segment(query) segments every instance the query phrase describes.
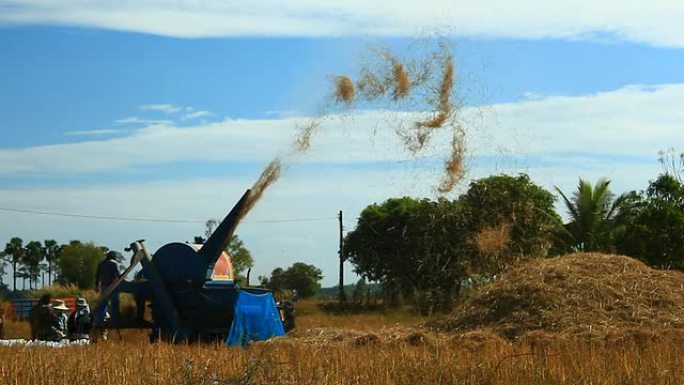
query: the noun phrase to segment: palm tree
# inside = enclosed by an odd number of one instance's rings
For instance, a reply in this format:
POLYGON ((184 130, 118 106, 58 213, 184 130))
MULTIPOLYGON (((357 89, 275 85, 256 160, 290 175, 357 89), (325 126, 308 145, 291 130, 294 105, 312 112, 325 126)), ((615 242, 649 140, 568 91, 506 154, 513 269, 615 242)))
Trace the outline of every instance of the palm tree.
POLYGON ((3 291, 6 287, 4 280, 5 269, 7 265, 7 260, 6 262, 7 255, 4 251, 0 251, 0 291, 3 291))
POLYGON ((58 244, 55 240, 44 240, 44 255, 47 262, 48 285, 52 284, 52 278, 53 266, 59 259, 61 255, 61 249, 58 244))
POLYGON ((6 245, 4 252, 11 257, 10 262, 12 266, 13 272, 13 290, 16 291, 17 289, 16 283, 18 267, 22 260, 24 252, 23 244, 23 240, 18 237, 14 237, 6 245))
POLYGON ((616 199, 614 195, 609 188, 610 181, 604 178, 599 179, 593 187, 590 183, 580 178, 578 188, 570 200, 558 187, 554 187, 561 196, 570 216, 570 222, 565 224, 563 237, 567 246, 574 251, 610 251, 615 230, 615 217, 619 210, 620 205, 625 198, 624 194, 616 199))
POLYGON ((37 241, 30 241, 25 247, 25 252, 23 258, 23 264, 25 265, 29 280, 29 288, 32 289, 38 286, 38 279, 40 275, 40 264, 43 259, 43 248, 41 242, 37 241))

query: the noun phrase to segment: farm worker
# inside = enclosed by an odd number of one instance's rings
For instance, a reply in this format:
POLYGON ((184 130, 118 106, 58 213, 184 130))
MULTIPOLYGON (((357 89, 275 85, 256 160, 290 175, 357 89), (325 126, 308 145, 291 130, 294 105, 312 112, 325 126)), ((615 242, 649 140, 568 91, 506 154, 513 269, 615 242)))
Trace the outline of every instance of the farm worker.
POLYGON ((58 341, 62 338, 59 333, 59 317, 50 305, 51 295, 48 293, 42 296, 39 301, 31 310, 29 316, 29 321, 31 328, 31 333, 32 339, 36 339, 46 341, 58 341))
POLYGON ((60 335, 60 339, 63 339, 67 337, 67 331, 68 315, 70 310, 65 304, 64 300, 58 299, 52 303, 52 308, 56 313, 58 317, 59 322, 58 327, 58 331, 60 335))
POLYGON ((4 316, 0 315, 0 339, 4 339, 4 326, 3 321, 4 323, 3 317, 4 316))
POLYGON ((145 275, 143 270, 141 270, 135 274, 135 281, 139 283, 134 290, 133 295, 136 305, 136 320, 139 322, 143 322, 146 302, 150 296, 149 287, 142 283, 148 280, 145 275))
POLYGON ((78 298, 76 301, 76 310, 69 316, 67 324, 68 337, 70 341, 78 340, 89 339, 89 335, 92 324, 92 315, 88 304, 85 298, 78 298))
MULTIPOLYGON (((123 256, 118 252, 112 250, 108 251, 104 260, 98 264, 96 275, 96 289, 101 294, 105 292, 109 286, 117 280, 121 275, 119 261, 123 260, 123 256)), ((118 321, 119 311, 119 294, 115 290, 109 297, 105 306, 98 306, 95 318, 95 322, 97 326, 104 326, 105 320, 108 310, 113 322, 118 321)))

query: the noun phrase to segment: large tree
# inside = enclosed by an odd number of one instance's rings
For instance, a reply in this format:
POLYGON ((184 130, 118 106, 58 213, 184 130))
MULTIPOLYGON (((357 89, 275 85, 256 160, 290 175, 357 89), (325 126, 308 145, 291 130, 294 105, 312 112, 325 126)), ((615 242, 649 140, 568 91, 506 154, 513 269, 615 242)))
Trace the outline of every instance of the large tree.
POLYGON ((105 253, 102 249, 91 242, 85 243, 75 240, 64 246, 61 252, 61 257, 57 263, 60 271, 60 276, 59 280, 63 283, 71 283, 75 284, 82 289, 90 289, 94 288, 95 278, 97 266, 104 258, 105 253))
POLYGON ((656 180, 651 181, 646 191, 638 192, 632 191, 621 204, 620 214, 618 218, 624 230, 617 239, 616 245, 618 252, 636 257, 654 267, 684 269, 684 185, 677 180, 672 174, 661 174, 656 180))
POLYGON ((23 263, 26 268, 26 272, 28 275, 30 289, 37 288, 41 270, 40 265, 44 257, 42 244, 38 241, 30 241, 25 247, 25 251, 23 257, 23 263))
POLYGON ((349 259, 354 266, 357 273, 369 280, 382 282, 385 295, 390 304, 397 304, 400 296, 406 299, 414 299, 413 303, 428 313, 436 306, 446 308, 454 294, 458 293, 461 283, 467 276, 467 264, 463 241, 458 235, 463 233, 463 219, 456 203, 445 201, 435 202, 425 199, 421 200, 406 197, 389 199, 381 204, 374 204, 367 207, 361 213, 355 230, 347 234, 345 241, 345 258, 349 259))
POLYGON ((45 259, 47 263, 48 281, 48 285, 52 283, 52 276, 55 266, 61 255, 61 248, 55 240, 44 240, 44 251, 45 259))
POLYGON ((285 287, 291 290, 295 290, 300 298, 307 298, 313 296, 320 288, 320 282, 323 278, 322 271, 314 265, 308 264, 301 262, 297 262, 283 272, 283 279, 285 287))
POLYGON ((20 237, 13 237, 6 245, 4 251, 10 258, 10 262, 12 267, 13 275, 13 290, 16 291, 17 290, 16 281, 19 268, 24 254, 23 241, 20 237))
POLYGON ((297 262, 285 270, 278 268, 274 269, 270 278, 260 276, 261 284, 274 291, 289 290, 293 290, 297 292, 298 297, 305 298, 312 296, 317 293, 320 288, 320 281, 323 277, 320 269, 313 265, 297 262))
POLYGON ((617 228, 615 219, 622 201, 626 199, 625 195, 615 198, 609 187, 610 181, 604 178, 598 180, 594 186, 589 182, 580 178, 577 189, 569 199, 559 188, 555 188, 561 196, 571 219, 565 226, 562 234, 567 248, 573 251, 592 251, 611 252, 617 228))
POLYGON ((548 255, 556 243, 555 232, 561 225, 561 220, 554 208, 555 198, 552 193, 533 183, 527 174, 520 174, 516 176, 504 175, 495 175, 471 182, 468 191, 457 200, 465 222, 463 236, 473 258, 478 258, 475 262, 486 270, 493 269, 493 273, 522 258, 548 255), (483 247, 487 242, 490 247, 483 247), (491 247, 492 243, 498 247, 491 247))
POLYGON ((254 262, 250 252, 245 246, 243 242, 237 235, 233 235, 230 240, 226 248, 226 252, 230 255, 236 277, 241 275, 254 266, 254 262))
POLYGON ((422 311, 431 312, 434 308, 449 309, 452 297, 459 293, 463 282, 472 275, 489 275, 497 272, 513 261, 526 256, 546 255, 553 242, 553 230, 560 225, 560 219, 553 209, 554 197, 551 193, 532 183, 526 175, 513 176, 499 175, 472 182, 467 192, 456 201, 441 200, 436 202, 425 199, 420 200, 406 197, 389 199, 381 204, 372 204, 362 211, 355 230, 348 234, 345 241, 345 257, 351 261, 357 273, 369 280, 381 282, 391 302, 399 292, 405 298, 412 298, 422 311), (499 234, 498 250, 484 246, 484 239, 499 234))

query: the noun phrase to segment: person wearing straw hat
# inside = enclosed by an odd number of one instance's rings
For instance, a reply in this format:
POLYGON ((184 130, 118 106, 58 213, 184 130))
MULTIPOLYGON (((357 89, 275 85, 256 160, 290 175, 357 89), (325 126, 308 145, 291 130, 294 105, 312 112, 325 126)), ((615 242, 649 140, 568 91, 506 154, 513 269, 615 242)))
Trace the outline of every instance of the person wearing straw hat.
POLYGON ((62 299, 56 299, 52 305, 52 309, 56 311, 58 318, 58 331, 60 335, 60 340, 65 339, 67 335, 67 331, 68 315, 70 310, 62 299))
POLYGON ((88 340, 91 327, 92 327, 92 315, 88 304, 85 298, 78 298, 76 301, 76 310, 69 316, 67 324, 68 337, 70 341, 79 340, 88 340))

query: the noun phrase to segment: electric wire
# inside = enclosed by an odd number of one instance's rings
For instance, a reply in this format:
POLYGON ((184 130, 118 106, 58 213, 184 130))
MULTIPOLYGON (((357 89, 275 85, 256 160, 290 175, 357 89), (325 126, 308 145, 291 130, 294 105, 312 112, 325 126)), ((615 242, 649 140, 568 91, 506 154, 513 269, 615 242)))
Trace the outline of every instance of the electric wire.
MULTIPOLYGON (((80 218, 104 220, 128 221, 139 222, 168 223, 205 224, 206 220, 192 220, 184 219, 162 218, 129 217, 119 216, 115 216, 97 215, 57 212, 0 207, 0 211, 27 214, 51 216, 80 218)), ((247 220, 244 222, 261 223, 273 223, 296 222, 306 222, 321 221, 337 219, 334 215, 330 217, 293 218, 253 220, 247 220)))

